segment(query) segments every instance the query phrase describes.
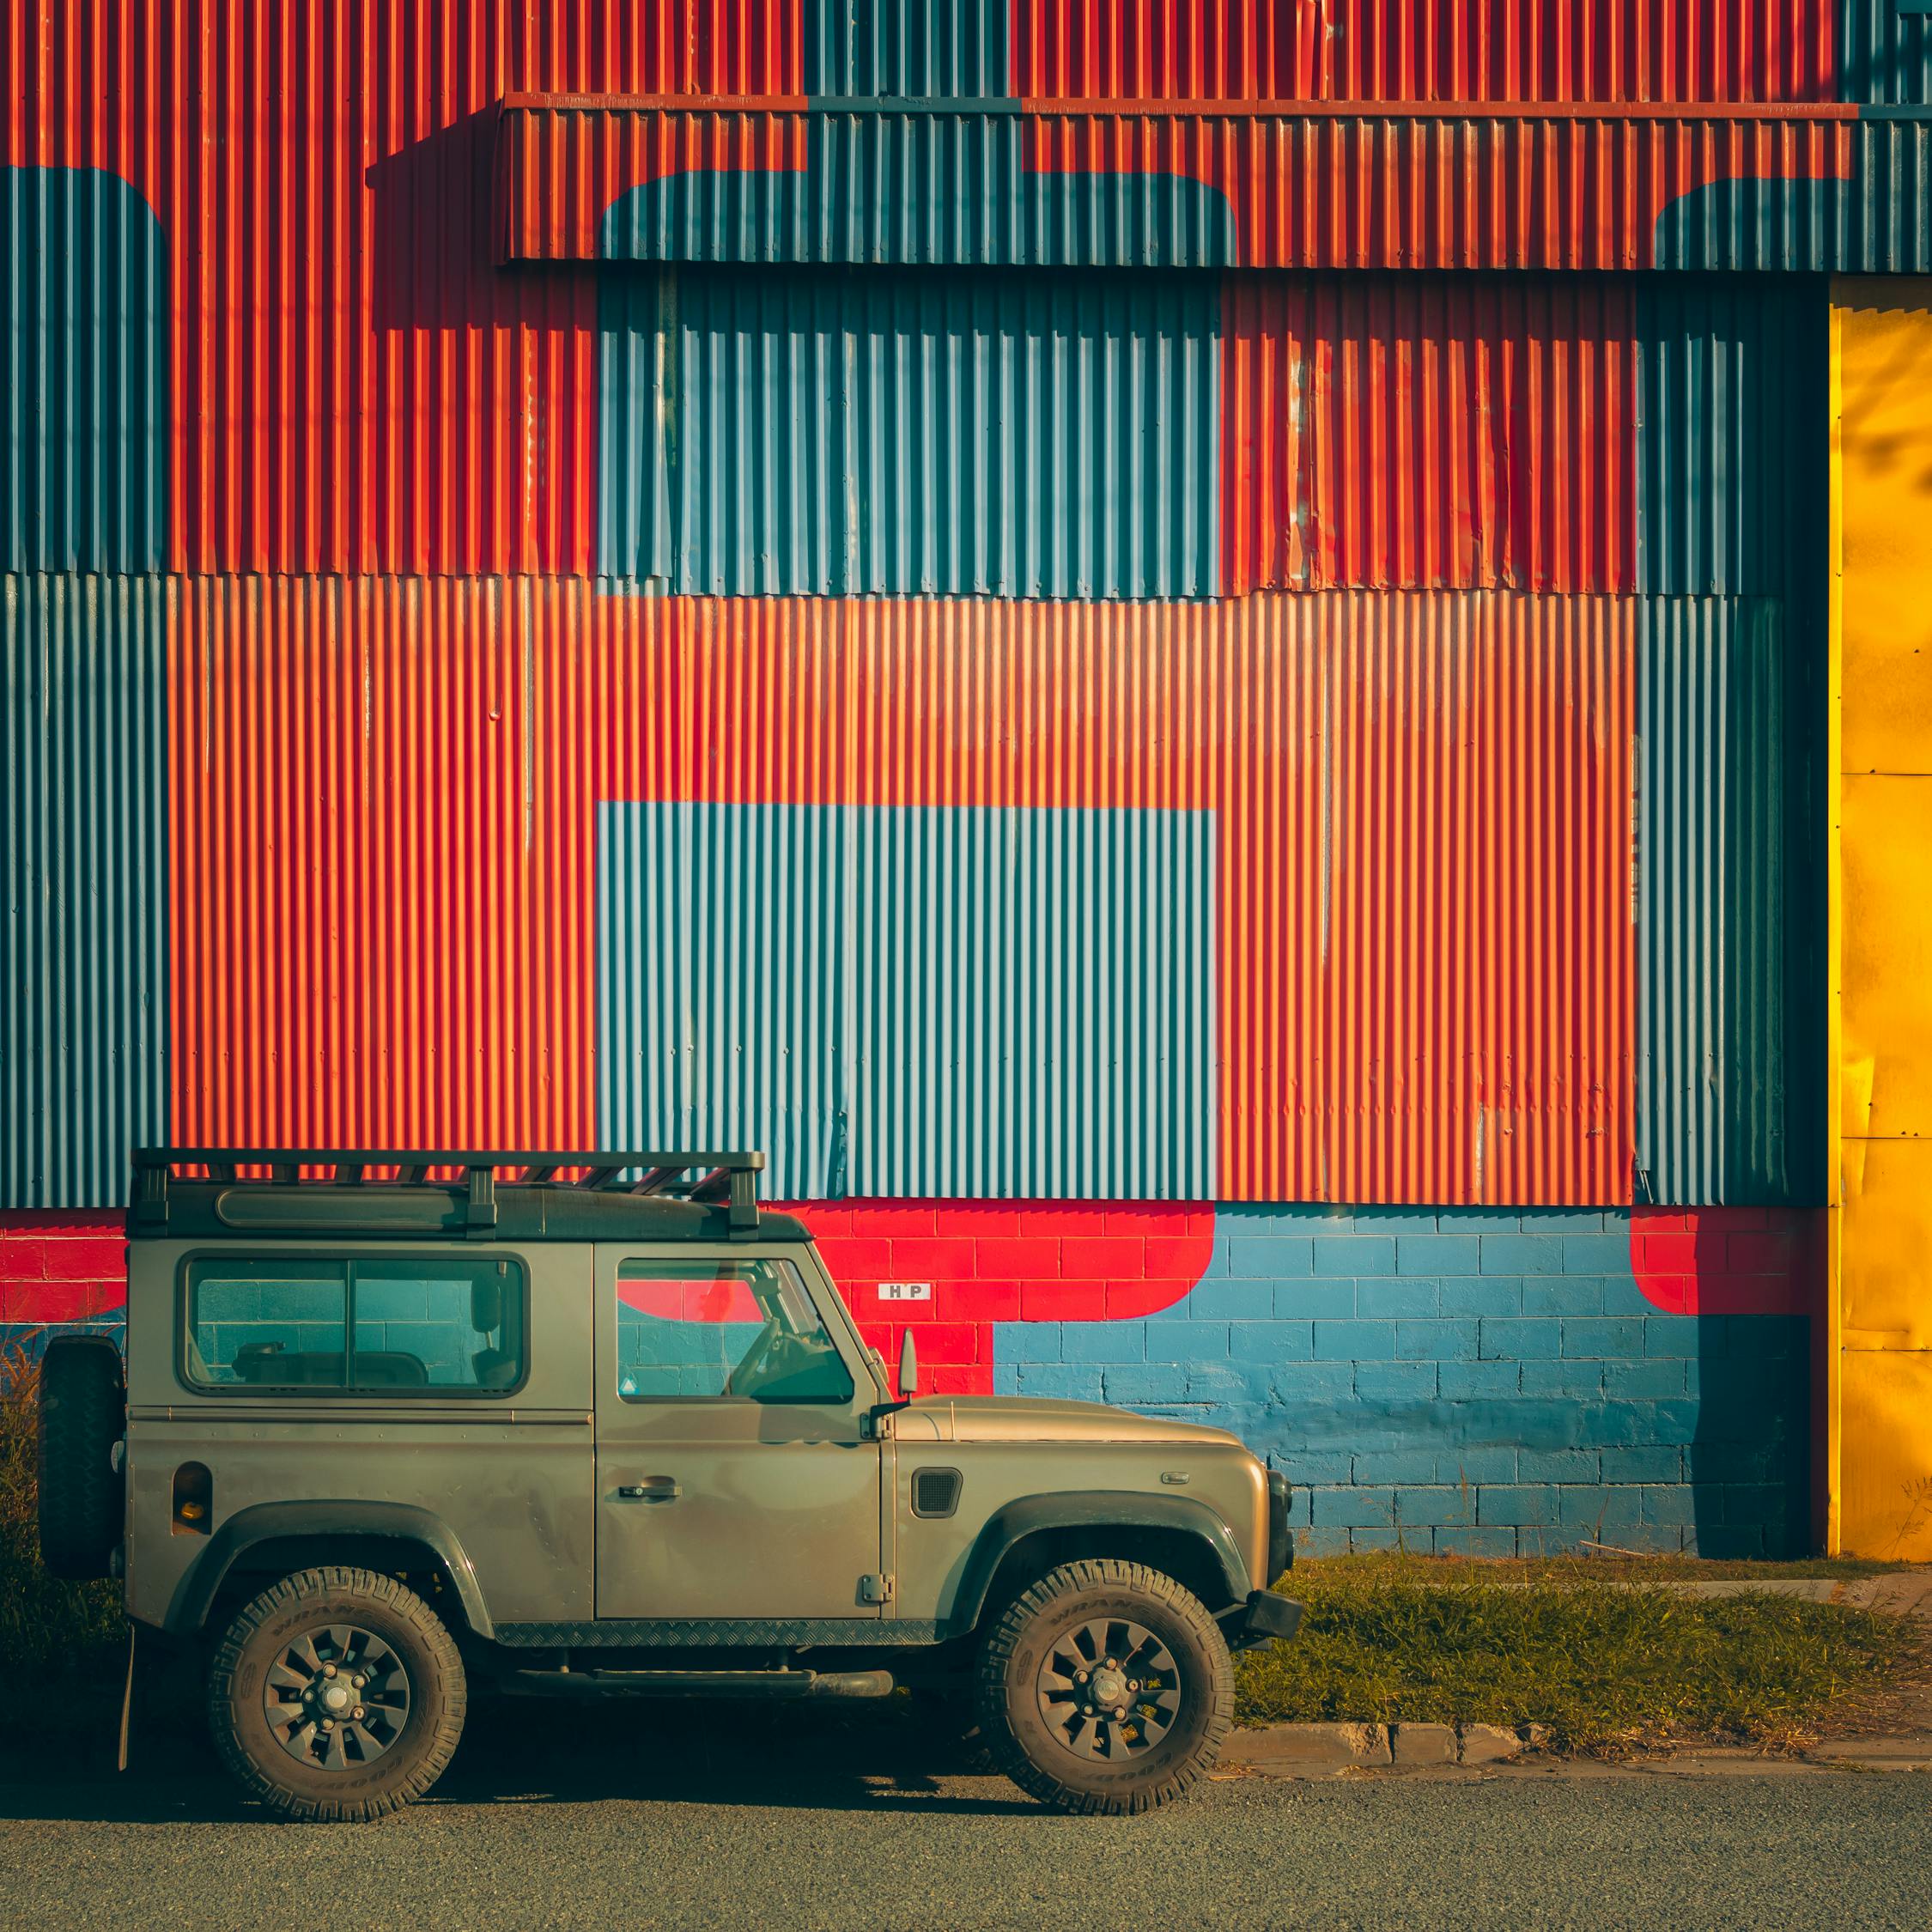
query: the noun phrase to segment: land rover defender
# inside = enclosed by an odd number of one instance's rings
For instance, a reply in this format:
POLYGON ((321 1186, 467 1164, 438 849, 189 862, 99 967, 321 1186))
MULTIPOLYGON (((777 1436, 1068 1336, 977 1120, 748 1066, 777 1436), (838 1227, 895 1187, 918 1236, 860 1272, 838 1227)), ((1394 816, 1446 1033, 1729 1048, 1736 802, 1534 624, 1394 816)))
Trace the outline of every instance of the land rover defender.
POLYGON ((167 1149, 135 1156, 125 1350, 97 1335, 55 1338, 41 1377, 41 1537, 45 1562, 64 1577, 118 1576, 130 1617, 197 1656, 221 1755, 263 1803, 291 1818, 371 1819, 425 1792, 452 1757, 471 1685, 564 1695, 886 1696, 900 1685, 941 1701, 999 1768, 1047 1803, 1076 1812, 1135 1813, 1180 1795, 1212 1761, 1232 1719, 1231 1649, 1294 1634, 1300 1608, 1268 1588, 1292 1563, 1286 1483, 1225 1431, 1078 1401, 919 1394, 909 1350, 896 1382, 862 1338, 800 1219, 758 1206, 759 1154, 677 1152, 520 1153, 167 1149))

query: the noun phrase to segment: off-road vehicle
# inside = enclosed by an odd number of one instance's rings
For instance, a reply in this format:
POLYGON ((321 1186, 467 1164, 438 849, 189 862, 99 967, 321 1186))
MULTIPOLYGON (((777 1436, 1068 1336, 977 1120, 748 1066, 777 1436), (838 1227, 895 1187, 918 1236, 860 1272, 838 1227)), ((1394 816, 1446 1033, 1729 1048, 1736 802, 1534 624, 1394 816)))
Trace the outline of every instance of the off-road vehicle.
POLYGON ((1078 1401, 918 1394, 908 1348, 896 1388, 865 1343, 800 1220, 757 1206, 758 1154, 155 1150, 135 1156, 125 1353, 97 1336, 54 1340, 42 1376, 41 1540, 46 1563, 62 1576, 120 1576, 131 1619, 199 1652, 217 1747, 242 1783, 273 1810, 300 1818, 369 1819, 424 1793, 455 1750, 471 1681, 515 1692, 781 1697, 883 1697, 902 1685, 949 1705, 993 1763, 1045 1802, 1073 1811, 1134 1813, 1182 1794, 1212 1760, 1232 1718, 1231 1649, 1293 1634, 1300 1608, 1267 1588, 1292 1562, 1286 1484, 1227 1432, 1078 1401))

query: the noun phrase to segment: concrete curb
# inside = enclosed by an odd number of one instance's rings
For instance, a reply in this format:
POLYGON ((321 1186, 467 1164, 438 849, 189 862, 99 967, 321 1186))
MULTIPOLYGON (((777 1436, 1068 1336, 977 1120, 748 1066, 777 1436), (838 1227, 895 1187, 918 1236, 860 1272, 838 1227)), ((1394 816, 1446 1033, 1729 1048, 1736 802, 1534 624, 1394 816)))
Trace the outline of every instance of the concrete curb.
MULTIPOLYGON (((1543 1747, 1546 1728, 1531 1723, 1516 1730, 1491 1725, 1291 1723, 1235 1732, 1224 1750, 1222 1763, 1289 1777, 1323 1777, 1351 1771, 1508 1767, 1543 1747)), ((1619 1763, 1578 1759, 1574 1768, 1594 1775, 1734 1773, 1760 1775, 1847 1771, 1932 1771, 1932 1733, 1827 1741, 1796 1758, 1770 1758, 1751 1747, 1710 1746, 1619 1763)))
POLYGON ((1489 1725, 1314 1723, 1284 1723, 1235 1732, 1223 1753, 1224 1762, 1314 1777, 1348 1769, 1475 1765, 1508 1761, 1533 1747, 1533 1741, 1522 1733, 1489 1725))

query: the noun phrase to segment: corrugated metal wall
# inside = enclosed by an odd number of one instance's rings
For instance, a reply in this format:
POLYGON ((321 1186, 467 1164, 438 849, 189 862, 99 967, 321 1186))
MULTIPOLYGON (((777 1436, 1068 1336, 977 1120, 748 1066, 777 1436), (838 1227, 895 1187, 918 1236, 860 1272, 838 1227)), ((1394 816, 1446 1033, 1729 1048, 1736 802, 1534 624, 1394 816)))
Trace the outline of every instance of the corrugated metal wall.
POLYGON ((1826 296, 1821 280, 1791 276, 1766 283, 1753 278, 1675 276, 1648 278, 1636 284, 1635 326, 1639 375, 1636 400, 1636 446, 1639 493, 1636 579, 1641 590, 1671 595, 1789 595, 1802 583, 1816 583, 1824 567, 1826 296))
MULTIPOLYGON (((1298 99, 1420 101, 1806 100, 1833 98, 1836 0, 1569 0, 1499 6, 1487 0, 1151 0, 1141 6, 1103 0, 1016 0, 1013 91, 1024 96, 1153 100, 1298 99)), ((1846 0, 1876 12, 1892 0, 1846 0)))
POLYGON ((125 1197, 126 1150, 156 1138, 166 1114, 168 854, 166 823, 165 653, 174 586, 154 576, 20 575, 0 575, 0 654, 4 656, 4 757, 0 768, 0 872, 5 878, 5 919, 0 921, 0 1206, 90 1206, 125 1197))
POLYGON ((1362 586, 1598 591, 1626 589, 1635 581, 1636 509, 1628 430, 1633 390, 1633 289, 1628 281, 1394 276, 1297 277, 1231 276, 1224 304, 1224 588, 1362 586))
MULTIPOLYGON (((1855 0, 1409 8, 1370 0, 1136 8, 898 4, 456 9, 1 4, 9 284, 8 560, 134 572, 97 601, 169 611, 172 1085, 177 1131, 244 1138, 580 1139, 598 1128, 596 812, 630 804, 1205 814, 1213 823, 1213 1185, 1231 1198, 1624 1200, 1633 1150, 1659 1198, 1757 1199, 1795 1188, 1795 963, 1765 951, 1770 922, 1803 925, 1805 876, 1765 800, 1802 795, 1774 725, 1804 711, 1743 635, 1808 662, 1812 456, 1792 428, 1823 365, 1809 285, 1516 273, 1523 267, 1932 259, 1928 127, 1833 105, 1923 99, 1923 28, 1855 0), (628 266, 609 255, 865 262, 866 271, 628 266), (982 112, 821 108, 865 89, 959 94, 982 112), (1121 276, 919 269, 959 259, 1137 265, 1121 276), (1632 809, 1659 860, 1634 897, 1650 963, 1633 990, 1632 809), (1074 105, 1097 88, 1139 100, 1234 98, 1195 116, 1074 105), (1638 641, 1646 657, 1648 739, 1631 738, 1638 641), (1226 272, 1229 258, 1350 273, 1226 272)), ((152 787, 118 835, 128 855, 10 910, 9 945, 39 947, 33 920, 88 922, 161 877, 152 787)), ((155 1026, 125 999, 93 1047, 120 1069, 70 1105, 131 1121, 155 1026)), ((941 1128, 928 1166, 951 1187, 1029 1170, 1010 1148, 963 1152, 941 1128)), ((72 1156, 73 1187, 96 1199, 118 1150, 72 1156)))
POLYGON ((177 1140, 222 1145, 581 1145, 592 1127, 592 1007, 586 914, 593 858, 586 825, 556 821, 558 772, 578 773, 580 734, 561 756, 550 739, 558 711, 582 715, 590 653, 533 653, 526 606, 544 596, 580 612, 593 601, 586 586, 478 579, 201 578, 185 587, 170 658, 168 827, 172 848, 172 1131, 177 1140))
POLYGON ((1778 600, 1655 598, 1643 603, 1637 653, 1639 920, 1637 1164, 1639 1197, 1666 1205, 1777 1202, 1822 1198, 1824 907, 1814 852, 1824 747, 1812 721, 1820 696, 1801 654, 1801 628, 1778 600))
MULTIPOLYGON (((1612 1200, 1627 1189, 1631 1145, 1630 711, 1633 605, 1622 599, 1344 593, 1133 605, 605 598, 585 585, 308 582, 211 584, 197 596, 174 670, 176 1133, 226 1142, 558 1141, 590 1132, 594 1013, 594 818, 598 805, 639 801, 1212 814, 1218 1193, 1238 1199, 1612 1200)), ((969 1193, 991 1172, 1042 1171, 1019 1108, 970 1152, 936 1122, 919 1156, 932 1193, 969 1193)), ((1115 1065, 1083 1093, 1089 1120, 1054 1122, 1058 1145, 1133 1147, 1134 1076, 1115 1065)), ((1084 1157, 1054 1171, 1103 1194, 1109 1172, 1157 1188, 1199 1185, 1196 1167, 1084 1157)), ((745 1073, 746 1092, 787 1091, 777 1065, 745 1073)), ((1054 984, 1045 957, 1016 974, 1041 996, 1054 984)), ((911 1154, 880 1154, 884 1170, 912 1185, 911 1154)), ((858 984, 858 963, 827 961, 825 980, 858 984)), ((607 1097, 605 1118, 642 1118, 607 1097)))
POLYGON ((600 391, 600 573, 708 594, 902 594, 1090 598, 1201 596, 1218 587, 1218 287, 1207 277, 990 275, 693 270, 670 276, 613 273, 606 279, 600 391))
POLYGON ((775 1197, 1206 1199, 1214 1195, 1215 822, 1211 813, 1143 807, 646 804, 605 805, 598 815, 600 1145, 759 1145, 775 1197))
MULTIPOLYGON (((574 97, 515 96, 503 109, 499 248, 508 259, 558 262, 600 258, 1062 266, 1636 269, 1656 264, 1661 242, 1679 266, 1802 266, 1814 249, 1847 256, 1881 240, 1848 216, 1878 158, 1852 108, 1477 113, 1463 110, 1298 114, 1218 111, 1130 114, 1094 105, 1033 111, 692 108, 574 97)), ((1889 183, 1917 230, 1924 226, 1928 194, 1895 170, 1889 183)))
POLYGON ((83 570, 153 571, 162 568, 167 519, 167 371, 164 251, 159 223, 128 184, 98 170, 0 167, 0 565, 11 571, 83 570))

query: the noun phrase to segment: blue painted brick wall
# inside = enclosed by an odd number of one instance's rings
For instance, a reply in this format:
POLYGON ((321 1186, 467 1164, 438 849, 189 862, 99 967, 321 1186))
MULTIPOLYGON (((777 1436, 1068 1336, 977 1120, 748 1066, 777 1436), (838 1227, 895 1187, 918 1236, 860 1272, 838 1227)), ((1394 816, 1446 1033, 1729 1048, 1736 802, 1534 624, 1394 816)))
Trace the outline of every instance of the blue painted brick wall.
POLYGON ((1807 1543, 1808 1332, 1801 1315, 1673 1315, 1646 1300, 1633 1273, 1628 1214, 1567 1210, 1382 1209, 1223 1206, 1208 1273, 1182 1302, 1140 1321, 1000 1324, 995 1337, 995 1385, 1001 1392, 1098 1399, 1231 1429, 1293 1479, 1303 1546, 1321 1552, 1387 1547, 1493 1556, 1546 1553, 1596 1541, 1642 1551, 1692 1549, 1710 1555, 1784 1555, 1807 1543))

